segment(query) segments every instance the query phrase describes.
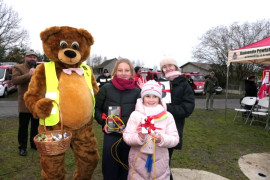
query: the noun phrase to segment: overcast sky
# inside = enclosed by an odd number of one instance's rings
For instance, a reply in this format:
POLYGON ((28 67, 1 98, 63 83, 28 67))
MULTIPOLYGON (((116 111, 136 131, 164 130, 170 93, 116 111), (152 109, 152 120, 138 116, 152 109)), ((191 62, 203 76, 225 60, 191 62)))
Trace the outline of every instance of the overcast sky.
POLYGON ((3 0, 7 5, 12 7, 19 15, 22 20, 21 25, 29 32, 31 44, 31 48, 43 53, 40 37, 40 32, 48 27, 55 26, 69 26, 86 29, 93 35, 95 42, 92 48, 91 55, 95 54, 100 55, 109 59, 121 56, 134 60, 139 60, 144 62, 145 66, 152 67, 155 65, 159 66, 160 59, 165 55, 174 57, 180 66, 190 61, 195 61, 192 58, 192 48, 196 46, 199 42, 199 38, 208 30, 214 27, 221 25, 227 26, 235 22, 243 23, 248 22, 252 23, 258 20, 269 19, 270 13, 270 0, 259 0, 255 1, 247 0, 190 0, 186 1, 176 0, 3 0))

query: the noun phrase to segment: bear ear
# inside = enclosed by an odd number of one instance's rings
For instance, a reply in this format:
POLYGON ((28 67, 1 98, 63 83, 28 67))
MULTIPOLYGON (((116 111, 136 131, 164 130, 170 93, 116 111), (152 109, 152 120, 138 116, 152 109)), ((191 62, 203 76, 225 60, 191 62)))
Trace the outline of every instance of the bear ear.
POLYGON ((87 30, 83 29, 78 29, 78 32, 85 37, 89 45, 90 46, 94 44, 94 38, 92 36, 87 30))
POLYGON ((47 40, 48 39, 50 35, 57 33, 60 31, 60 27, 56 26, 48 28, 47 28, 43 31, 40 33, 40 37, 43 42, 47 40))

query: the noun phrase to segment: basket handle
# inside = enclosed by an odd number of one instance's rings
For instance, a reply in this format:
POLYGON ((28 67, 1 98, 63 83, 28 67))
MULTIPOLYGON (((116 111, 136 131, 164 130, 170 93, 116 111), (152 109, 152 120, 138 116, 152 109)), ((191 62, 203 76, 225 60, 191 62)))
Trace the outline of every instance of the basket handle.
MULTIPOLYGON (((61 131, 62 137, 64 137, 63 132, 63 125, 62 114, 60 110, 60 105, 54 100, 51 101, 53 102, 58 106, 59 114, 60 121, 61 125, 61 131)), ((46 128, 45 121, 46 117, 44 120, 44 129, 46 133, 46 128)))

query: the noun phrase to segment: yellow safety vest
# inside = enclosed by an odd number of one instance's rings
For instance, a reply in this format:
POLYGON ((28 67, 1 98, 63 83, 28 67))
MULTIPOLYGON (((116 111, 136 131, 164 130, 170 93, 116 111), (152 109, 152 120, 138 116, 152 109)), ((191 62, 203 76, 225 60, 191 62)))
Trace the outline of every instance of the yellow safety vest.
MULTIPOLYGON (((56 102, 53 102, 53 107, 50 116, 49 115, 46 119, 45 117, 45 124, 47 126, 51 126, 56 125, 59 121, 59 111, 57 103, 58 105, 59 103, 59 95, 58 84, 59 84, 57 76, 55 67, 55 63, 52 61, 44 63, 45 70, 46 84, 46 92, 45 97, 53 100, 56 102)), ((94 92, 92 84, 92 80, 91 73, 92 73, 90 67, 84 64, 81 64, 80 67, 84 69, 84 77, 90 90, 92 96, 93 104, 93 117, 94 115, 95 99, 94 92)), ((40 119, 40 124, 43 125, 44 125, 44 119, 40 119)))

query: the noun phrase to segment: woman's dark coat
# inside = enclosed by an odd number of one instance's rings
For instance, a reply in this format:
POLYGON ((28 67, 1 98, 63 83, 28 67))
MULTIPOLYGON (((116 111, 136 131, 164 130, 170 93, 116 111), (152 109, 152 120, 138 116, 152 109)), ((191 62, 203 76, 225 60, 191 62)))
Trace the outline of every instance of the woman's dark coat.
POLYGON ((171 82, 171 103, 167 105, 167 111, 168 111, 173 115, 178 131, 180 137, 180 141, 179 144, 173 149, 182 149, 183 134, 183 130, 185 122, 185 118, 189 117, 193 111, 195 107, 195 104, 194 93, 191 87, 184 76, 181 75, 172 81, 171 82))
POLYGON ((120 106, 121 108, 121 118, 123 121, 125 125, 126 125, 130 115, 135 109, 135 105, 137 100, 140 96, 140 91, 137 87, 131 90, 125 90, 119 91, 121 90, 116 89, 112 82, 108 82, 102 86, 96 97, 95 116, 95 118, 100 125, 102 125, 102 129, 105 125, 105 121, 106 120, 102 119, 102 113, 104 113, 108 116, 108 107, 111 106, 120 106))

